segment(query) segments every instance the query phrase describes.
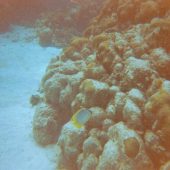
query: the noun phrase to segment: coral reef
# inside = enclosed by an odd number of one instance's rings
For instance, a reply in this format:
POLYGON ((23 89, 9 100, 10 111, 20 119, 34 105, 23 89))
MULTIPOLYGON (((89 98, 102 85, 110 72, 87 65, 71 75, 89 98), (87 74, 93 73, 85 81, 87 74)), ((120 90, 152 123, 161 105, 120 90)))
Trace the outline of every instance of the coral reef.
MULTIPOLYGON (((57 162, 57 169, 77 170, 81 169, 86 170, 101 170, 105 169, 109 170, 113 169, 120 170, 124 169, 129 170, 160 170, 169 168, 170 152, 170 76, 169 65, 170 61, 169 46, 169 31, 170 5, 169 1, 151 0, 130 0, 126 1, 118 0, 108 0, 95 18, 91 22, 84 33, 84 36, 75 38, 63 51, 59 56, 52 59, 42 80, 40 88, 41 97, 37 102, 32 99, 33 104, 38 108, 43 102, 47 106, 54 109, 56 117, 50 116, 56 123, 62 129, 60 135, 56 134, 50 133, 57 143, 57 147, 56 151, 58 155, 57 162), (92 114, 87 123, 81 128, 76 128, 70 120, 73 114, 83 107, 90 110, 92 114)), ((40 143, 36 137, 39 133, 48 136, 47 126, 43 126, 43 128, 35 132, 35 139, 40 143)), ((34 122, 38 121, 36 115, 34 122)))
POLYGON ((127 28, 133 24, 138 24, 142 23, 149 22, 155 17, 161 17, 165 15, 169 12, 170 3, 166 0, 160 1, 162 0, 148 0, 144 1, 138 0, 130 0, 126 1, 120 0, 108 0, 100 11, 97 17, 94 18, 92 23, 91 24, 86 30, 84 34, 87 36, 93 35, 97 35, 103 32, 111 32, 116 31, 123 30, 127 28))
POLYGON ((57 5, 54 11, 45 13, 37 22, 37 31, 39 38, 39 43, 43 46, 50 46, 50 45, 62 47, 67 45, 75 36, 80 36, 89 23, 91 19, 92 18, 97 15, 97 14, 103 3, 103 1, 101 0, 88 0, 84 3, 83 1, 79 1, 75 3, 69 0, 66 1, 65 3, 60 1, 58 4, 64 4, 61 8, 61 5, 57 5))

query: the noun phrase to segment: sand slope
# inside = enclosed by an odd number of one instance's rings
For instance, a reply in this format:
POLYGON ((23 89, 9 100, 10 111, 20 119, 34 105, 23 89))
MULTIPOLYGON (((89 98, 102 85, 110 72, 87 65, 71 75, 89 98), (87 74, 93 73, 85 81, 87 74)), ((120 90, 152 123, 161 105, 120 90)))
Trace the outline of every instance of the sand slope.
POLYGON ((33 139, 32 134, 32 124, 33 110, 29 103, 29 99, 30 95, 34 93, 38 88, 38 86, 50 58, 58 53, 62 50, 55 48, 43 48, 39 46, 35 37, 35 32, 31 29, 22 27, 18 27, 14 26, 12 31, 4 34, 0 34, 0 170, 50 170, 54 169, 54 156, 53 147, 55 146, 50 146, 45 149, 37 146, 33 139))

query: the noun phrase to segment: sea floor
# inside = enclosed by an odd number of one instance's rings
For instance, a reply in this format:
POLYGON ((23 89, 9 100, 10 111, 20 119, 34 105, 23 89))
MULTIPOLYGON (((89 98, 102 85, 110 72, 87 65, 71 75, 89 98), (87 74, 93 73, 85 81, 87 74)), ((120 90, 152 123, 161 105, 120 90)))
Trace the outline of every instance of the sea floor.
POLYGON ((33 138, 32 131, 32 121, 34 110, 29 103, 29 99, 31 95, 37 90, 46 67, 50 59, 60 53, 61 49, 50 47, 44 48, 39 45, 35 35, 35 29, 18 26, 13 26, 10 32, 5 33, 0 35, 0 170, 55 170, 55 157, 54 146, 49 146, 45 148, 38 146, 35 142, 33 138))

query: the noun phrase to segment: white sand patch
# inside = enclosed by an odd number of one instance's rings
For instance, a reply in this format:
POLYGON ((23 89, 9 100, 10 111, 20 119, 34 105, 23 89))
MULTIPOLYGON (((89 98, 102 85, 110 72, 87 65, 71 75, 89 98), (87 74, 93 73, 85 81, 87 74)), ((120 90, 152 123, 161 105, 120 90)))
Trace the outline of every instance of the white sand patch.
POLYGON ((4 34, 0 34, 0 170, 53 170, 55 166, 54 157, 54 146, 50 146, 46 148, 42 148, 37 145, 34 141, 32 134, 32 120, 34 109, 30 107, 29 101, 30 95, 34 93, 37 89, 46 67, 51 57, 55 56, 60 53, 61 50, 56 48, 44 48, 40 47, 35 36, 33 29, 15 26, 12 31, 4 34))

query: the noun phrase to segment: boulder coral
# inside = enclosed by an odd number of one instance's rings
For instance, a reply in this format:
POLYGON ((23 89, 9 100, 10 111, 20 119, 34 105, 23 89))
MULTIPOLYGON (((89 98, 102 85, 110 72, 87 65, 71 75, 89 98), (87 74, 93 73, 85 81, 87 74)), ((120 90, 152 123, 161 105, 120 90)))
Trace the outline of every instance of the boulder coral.
POLYGON ((154 94, 151 96, 145 106, 146 114, 145 112, 146 116, 148 112, 154 115, 154 119, 156 122, 156 126, 155 124, 154 130, 159 137, 160 139, 161 144, 167 149, 170 150, 170 146, 169 142, 170 136, 169 137, 170 131, 170 93, 170 81, 164 81, 162 84, 161 88, 154 94))
POLYGON ((146 60, 140 59, 138 59, 134 57, 130 57, 125 60, 125 65, 124 75, 125 73, 124 80, 122 82, 122 88, 126 88, 125 89, 129 87, 127 90, 132 89, 130 88, 134 87, 141 89, 147 89, 151 81, 152 71, 151 67, 150 66, 150 62, 146 60))
POLYGON ((136 132, 132 130, 127 128, 122 122, 120 122, 108 128, 108 135, 110 139, 108 141, 105 145, 102 153, 99 159, 99 165, 98 163, 97 169, 119 169, 123 168, 132 169, 147 169, 149 170, 154 169, 151 161, 147 155, 146 154, 142 140, 136 132))
POLYGON ((100 129, 102 126, 103 121, 107 118, 109 117, 107 113, 106 114, 105 110, 99 107, 91 107, 90 110, 92 113, 91 117, 87 123, 87 129, 98 128, 100 129))
POLYGON ((109 85, 105 83, 95 80, 91 79, 87 79, 83 81, 80 86, 80 92, 84 95, 81 97, 84 97, 84 102, 80 104, 83 105, 81 106, 88 107, 97 106, 106 107, 106 105, 110 98, 110 92, 109 85), (101 100, 102 97, 102 102, 101 100))
POLYGON ((135 103, 140 106, 143 106, 146 100, 144 94, 138 89, 134 88, 130 90, 127 95, 128 95, 129 98, 135 103))
POLYGON ((142 112, 138 106, 131 100, 127 98, 125 104, 123 108, 123 119, 127 124, 130 127, 134 129, 139 130, 142 128, 142 112))
POLYGON ((60 124, 60 118, 58 115, 57 111, 51 107, 47 105, 43 104, 39 104, 36 108, 36 109, 33 121, 33 132, 35 140, 41 145, 47 145, 53 143, 55 143, 57 140, 57 138, 56 138, 60 132, 61 125, 60 124))
POLYGON ((85 70, 85 77, 89 79, 93 79, 100 80, 103 75, 107 73, 106 72, 102 65, 97 64, 94 62, 95 63, 90 62, 92 63, 88 64, 85 70))
POLYGON ((86 157, 83 157, 80 153, 78 160, 77 159, 78 168, 84 170, 90 170, 88 169, 93 170, 95 170, 96 166, 98 162, 98 159, 94 156, 96 155, 91 154, 87 156, 89 157, 84 158, 86 157))
MULTIPOLYGON (((41 128, 35 131, 33 129, 34 136, 49 136, 48 121, 52 120, 54 128, 61 128, 60 134, 50 132, 52 139, 57 139, 56 149, 57 155, 56 163, 57 169, 77 170, 81 169, 86 170, 90 169, 95 170, 111 169, 120 170, 124 169, 129 170, 161 170, 169 167, 170 153, 170 85, 169 62, 169 13, 170 5, 169 1, 163 0, 144 0, 130 0, 126 1, 122 0, 108 0, 103 6, 96 17, 92 19, 82 37, 76 37, 63 51, 60 55, 52 59, 41 82, 40 89, 40 100, 33 102, 36 107, 43 103, 48 109, 41 114, 36 111, 34 121, 38 123, 41 116, 47 123, 40 126, 41 128), (70 122, 72 115, 82 108, 90 110, 91 114, 89 119, 82 128, 77 128, 70 122)), ((34 137, 39 144, 42 139, 34 137)))
POLYGON ((61 152, 60 156, 59 154, 60 160, 58 163, 58 168, 61 169, 76 169, 76 160, 79 154, 80 154, 81 146, 82 148, 82 143, 86 136, 86 133, 84 129, 79 129, 75 128, 71 122, 68 122, 68 123, 64 125, 61 131, 61 134, 58 140, 58 143, 57 143, 61 151, 61 152))
POLYGON ((153 65, 160 75, 160 76, 165 78, 168 79, 170 78, 170 74, 169 71, 170 73, 169 67, 170 69, 170 55, 162 48, 157 48, 153 50, 150 55, 152 63, 153 63, 153 65))
POLYGON ((151 130, 147 130, 144 135, 145 147, 148 154, 154 163, 155 164, 155 168, 157 168, 166 163, 167 160, 169 160, 169 155, 165 148, 161 145, 159 137, 151 130))
POLYGON ((83 146, 83 153, 86 157, 86 155, 90 155, 91 153, 97 156, 101 154, 102 148, 102 147, 99 140, 95 138, 90 136, 91 137, 89 137, 84 141, 83 146))

